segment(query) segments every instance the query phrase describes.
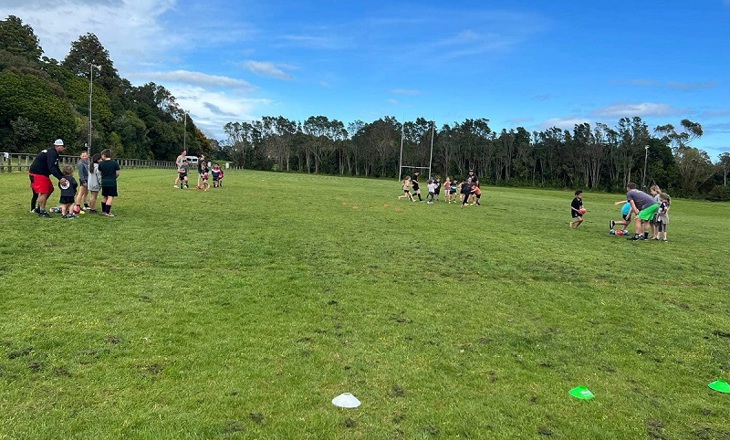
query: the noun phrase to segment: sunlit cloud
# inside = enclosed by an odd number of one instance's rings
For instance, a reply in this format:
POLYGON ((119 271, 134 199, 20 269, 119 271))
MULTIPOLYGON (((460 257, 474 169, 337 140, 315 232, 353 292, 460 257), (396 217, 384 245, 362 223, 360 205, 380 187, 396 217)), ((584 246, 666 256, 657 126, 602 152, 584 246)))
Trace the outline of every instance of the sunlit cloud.
POLYGON ((138 74, 132 75, 133 78, 142 77, 156 80, 167 81, 186 84, 213 87, 230 88, 239 89, 245 91, 251 91, 256 90, 256 87, 244 80, 237 79, 223 76, 211 75, 199 72, 193 72, 181 70, 170 72, 153 72, 142 74, 138 74))
POLYGON ((683 112, 675 108, 668 104, 652 103, 618 103, 595 110, 591 114, 596 117, 603 118, 616 118, 631 117, 664 116, 681 114, 683 112))
POLYGON ((273 102, 269 99, 261 98, 250 98, 243 95, 224 91, 213 91, 199 86, 173 83, 166 87, 174 95, 179 106, 184 109, 188 110, 196 125, 203 129, 213 133, 221 140, 223 136, 222 127, 229 122, 252 120, 260 118, 267 110, 273 102))
POLYGON ((592 123, 589 119, 579 117, 571 116, 561 118, 554 118, 543 121, 540 125, 540 128, 544 130, 549 129, 555 127, 565 130, 570 130, 574 129, 575 125, 578 125, 586 123, 592 123))
POLYGON ((285 80, 289 80, 293 79, 293 76, 283 71, 280 67, 285 68, 293 68, 289 66, 278 65, 271 62, 248 60, 243 63, 243 66, 251 72, 261 75, 285 80))

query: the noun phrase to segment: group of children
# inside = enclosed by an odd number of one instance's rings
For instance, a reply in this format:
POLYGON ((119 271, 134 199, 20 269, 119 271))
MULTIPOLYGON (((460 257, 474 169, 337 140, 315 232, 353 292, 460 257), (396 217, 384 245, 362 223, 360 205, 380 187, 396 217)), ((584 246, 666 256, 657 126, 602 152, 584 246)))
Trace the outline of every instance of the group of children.
MULTIPOLYGON (((118 163, 111 159, 111 152, 108 148, 101 152, 92 156, 90 166, 86 161, 88 156, 84 152, 78 165, 79 175, 78 182, 74 176, 74 168, 70 165, 66 165, 61 169, 65 182, 59 181, 58 186, 60 190, 59 206, 49 210, 54 213, 60 213, 63 219, 76 219, 80 213, 97 213, 96 202, 100 190, 102 195, 102 215, 109 217, 114 217, 111 211, 114 198, 118 196, 117 181, 120 170, 118 163)), ((31 201, 31 212, 37 212, 35 207, 36 193, 31 201)))
MULTIPOLYGON (((481 191, 477 177, 471 169, 468 176, 461 182, 456 179, 451 179, 448 175, 443 183, 443 188, 445 192, 445 199, 447 203, 461 203, 461 207, 472 205, 480 206, 481 191)), ((397 197, 400 199, 406 198, 413 202, 416 202, 415 197, 418 197, 418 201, 423 202, 418 179, 420 174, 416 172, 413 177, 406 176, 402 183, 403 194, 397 197)), ((439 200, 442 184, 438 175, 434 178, 428 180, 428 191, 427 204, 433 204, 435 200, 439 200)))
MULTIPOLYGON (((210 187, 209 179, 212 175, 213 183, 213 187, 221 187, 224 175, 223 171, 217 163, 213 165, 212 169, 208 169, 208 164, 205 160, 204 156, 200 156, 198 163, 198 176, 197 189, 208 191, 210 187)), ((189 162, 186 160, 182 160, 178 165, 177 171, 178 175, 173 186, 178 189, 178 183, 180 184, 179 188, 184 189, 189 188, 188 182, 189 162)))
MULTIPOLYGON (((634 207, 643 211, 643 209, 638 207, 634 193, 638 194, 637 198, 643 196, 650 197, 644 193, 633 188, 634 184, 629 184, 629 191, 627 195, 627 199, 615 202, 614 206, 622 205, 621 212, 621 220, 609 222, 609 234, 614 235, 629 235, 628 227, 633 221, 638 225, 634 235, 628 238, 634 240, 647 240, 652 239, 656 241, 662 240, 667 243, 667 228, 669 221, 669 212, 672 198, 657 185, 650 186, 651 196, 656 207, 652 206, 652 200, 641 205, 646 207, 646 218, 631 218, 635 215, 634 207), (631 200, 635 200, 632 207, 631 200), (616 226, 623 226, 617 229, 616 226)), ((571 204, 571 218, 570 227, 574 229, 578 228, 582 222, 586 210, 583 205, 581 190, 577 190, 571 204)))

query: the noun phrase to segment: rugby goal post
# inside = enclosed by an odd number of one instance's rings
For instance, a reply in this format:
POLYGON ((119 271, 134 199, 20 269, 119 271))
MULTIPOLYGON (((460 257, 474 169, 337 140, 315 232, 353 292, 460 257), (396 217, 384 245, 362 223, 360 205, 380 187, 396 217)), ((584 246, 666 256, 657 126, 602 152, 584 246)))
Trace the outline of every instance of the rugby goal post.
POLYGON ((402 172, 404 168, 409 169, 428 170, 428 178, 430 181, 431 176, 433 152, 435 129, 435 122, 431 121, 432 124, 431 131, 430 152, 429 163, 427 167, 421 166, 403 165, 403 158, 404 136, 404 128, 405 124, 402 124, 402 132, 400 149, 399 168, 399 175, 398 180, 401 181, 402 179, 402 172))

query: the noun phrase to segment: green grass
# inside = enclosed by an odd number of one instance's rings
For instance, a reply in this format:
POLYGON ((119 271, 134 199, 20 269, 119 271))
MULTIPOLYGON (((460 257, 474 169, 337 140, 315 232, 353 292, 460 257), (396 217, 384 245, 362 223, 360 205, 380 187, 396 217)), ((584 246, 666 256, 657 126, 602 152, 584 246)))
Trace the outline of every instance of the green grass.
POLYGON ((157 170, 123 170, 113 218, 87 215, 76 220, 40 219, 28 213, 29 191, 25 174, 0 174, 6 208, 0 214, 0 438, 134 438, 380 439, 473 438, 639 439, 730 438, 726 415, 730 397, 708 389, 709 381, 730 379, 730 313, 727 224, 730 205, 674 199, 667 243, 633 242, 607 234, 607 221, 618 216, 617 195, 585 192, 586 222, 577 230, 568 229, 571 192, 484 187, 484 206, 466 208, 438 203, 431 206, 396 200, 401 185, 394 181, 255 172, 228 172, 224 189, 207 191, 172 189, 173 172, 157 170), (342 392, 351 392, 364 403, 356 410, 337 409, 329 401, 342 392), (574 400, 567 391, 578 385, 586 385, 598 396, 589 402, 574 400))

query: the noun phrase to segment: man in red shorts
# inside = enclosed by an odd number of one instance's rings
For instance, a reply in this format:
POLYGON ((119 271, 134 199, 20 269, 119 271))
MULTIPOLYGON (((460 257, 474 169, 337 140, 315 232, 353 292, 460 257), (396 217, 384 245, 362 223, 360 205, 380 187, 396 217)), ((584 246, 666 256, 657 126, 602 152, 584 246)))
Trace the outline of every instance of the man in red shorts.
POLYGON ((29 175, 33 191, 38 194, 38 213, 39 217, 51 217, 46 211, 46 203, 49 196, 54 190, 54 186, 50 179, 50 174, 59 179, 59 184, 63 185, 67 184, 67 180, 63 176, 58 166, 59 154, 64 152, 66 147, 61 139, 57 139, 54 143, 54 148, 42 150, 36 157, 29 169, 29 175))

